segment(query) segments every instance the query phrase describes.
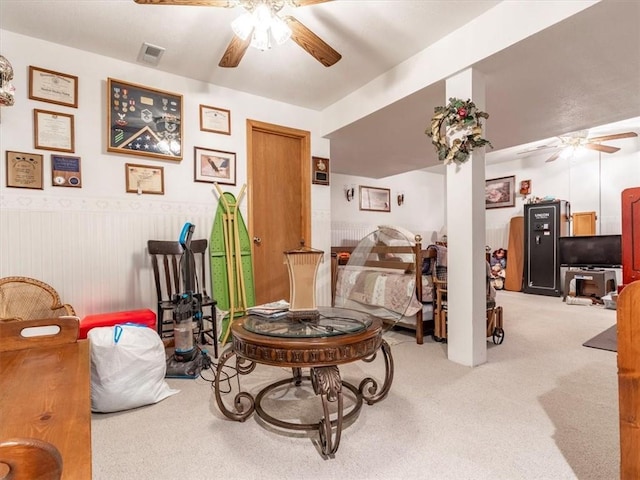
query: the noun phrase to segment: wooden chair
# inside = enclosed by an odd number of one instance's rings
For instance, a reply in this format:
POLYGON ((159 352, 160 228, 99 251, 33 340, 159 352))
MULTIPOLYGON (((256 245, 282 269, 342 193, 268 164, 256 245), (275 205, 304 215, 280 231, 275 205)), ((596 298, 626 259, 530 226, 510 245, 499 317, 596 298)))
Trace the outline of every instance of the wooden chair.
MULTIPOLYGON (((433 282, 435 290, 434 299, 434 340, 439 341, 446 342, 447 336, 447 271, 446 267, 435 267, 433 273, 433 282)), ((502 307, 497 305, 494 299, 490 298, 489 291, 490 287, 489 280, 487 280, 487 301, 486 305, 487 325, 486 337, 492 337, 494 344, 501 344, 504 340, 503 317, 503 311, 502 307)))
POLYGON ((59 480, 62 474, 63 466, 61 455, 55 446, 45 441, 33 438, 16 438, 0 442, 0 474, 5 473, 2 477, 13 480, 59 480), (4 465, 6 472, 2 471, 4 465))
MULTIPOLYGON (((183 293, 184 283, 181 273, 180 263, 183 256, 183 249, 178 241, 149 240, 147 245, 149 254, 151 258, 157 297, 157 331, 162 338, 173 337, 173 317, 165 314, 173 311, 176 305, 173 300, 175 295, 183 293)), ((214 347, 214 357, 218 357, 216 316, 215 311, 216 301, 209 296, 206 290, 206 266, 209 260, 207 253, 208 241, 204 239, 192 240, 190 246, 194 255, 195 263, 192 268, 193 278, 188 280, 188 284, 193 286, 193 293, 201 296, 200 307, 209 309, 209 314, 199 319, 198 323, 200 344, 207 343, 207 337, 211 340, 214 347), (205 321, 211 324, 211 329, 205 329, 205 321)))
POLYGON ((62 303, 58 294, 54 288, 44 282, 28 277, 13 276, 0 279, 0 320, 22 320, 44 318, 53 318, 63 316, 75 316, 75 311, 71 305, 62 303))

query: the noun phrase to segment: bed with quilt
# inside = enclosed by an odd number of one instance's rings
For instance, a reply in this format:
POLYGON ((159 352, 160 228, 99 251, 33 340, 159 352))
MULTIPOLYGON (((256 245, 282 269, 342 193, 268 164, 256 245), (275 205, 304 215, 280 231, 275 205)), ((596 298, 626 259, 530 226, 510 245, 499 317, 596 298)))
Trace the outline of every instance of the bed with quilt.
POLYGON ((421 237, 412 234, 398 227, 384 226, 366 236, 354 247, 332 247, 332 289, 334 306, 364 311, 383 319, 388 326, 398 326, 414 330, 417 343, 422 345, 425 332, 433 329, 433 286, 431 274, 423 274, 423 264, 436 254, 433 250, 422 251, 421 237))

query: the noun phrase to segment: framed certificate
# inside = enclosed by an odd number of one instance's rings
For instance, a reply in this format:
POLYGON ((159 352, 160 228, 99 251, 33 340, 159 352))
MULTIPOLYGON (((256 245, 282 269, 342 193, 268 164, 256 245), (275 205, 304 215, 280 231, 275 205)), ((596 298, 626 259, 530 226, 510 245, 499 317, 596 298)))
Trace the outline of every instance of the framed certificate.
POLYGON ((33 66, 29 66, 29 98, 31 99, 72 107, 77 108, 78 104, 78 77, 33 66))
POLYGON ((229 135, 231 134, 230 117, 230 110, 204 105, 200 105, 200 130, 205 131, 229 135))
POLYGON ((130 193, 145 194, 155 194, 164 195, 164 171, 163 167, 159 167, 146 165, 129 164, 125 164, 126 184, 126 192, 130 193))
POLYGON ((6 187, 38 189, 43 189, 43 155, 22 152, 6 151, 6 187))
POLYGON ((74 144, 74 116, 70 114, 34 109, 34 148, 39 149, 60 151, 73 153, 75 151, 74 144))

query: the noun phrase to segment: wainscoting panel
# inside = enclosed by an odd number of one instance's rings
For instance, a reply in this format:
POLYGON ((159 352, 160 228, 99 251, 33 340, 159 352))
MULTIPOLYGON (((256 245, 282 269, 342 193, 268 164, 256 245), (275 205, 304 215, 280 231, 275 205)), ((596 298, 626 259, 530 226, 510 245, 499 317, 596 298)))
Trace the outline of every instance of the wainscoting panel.
MULTIPOLYGON (((156 297, 150 262, 146 248, 147 239, 177 240, 185 222, 192 222, 195 226, 194 238, 209 238, 216 205, 180 205, 136 199, 131 201, 46 198, 42 197, 36 199, 4 196, 1 203, 0 222, 0 276, 27 276, 41 280, 51 285, 59 292, 63 302, 70 303, 81 318, 90 314, 137 308, 155 308, 156 297)), ((206 280, 207 290, 211 291, 209 273, 206 280)))

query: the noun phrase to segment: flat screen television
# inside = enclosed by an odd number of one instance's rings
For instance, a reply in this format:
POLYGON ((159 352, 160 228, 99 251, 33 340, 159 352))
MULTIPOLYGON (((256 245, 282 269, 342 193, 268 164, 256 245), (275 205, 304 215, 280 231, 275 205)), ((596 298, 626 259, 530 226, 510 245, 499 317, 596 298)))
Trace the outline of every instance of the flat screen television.
POLYGON ((594 236, 583 236, 559 237, 559 259, 562 266, 590 269, 605 268, 613 268, 620 267, 622 263, 621 235, 598 235, 594 236))

